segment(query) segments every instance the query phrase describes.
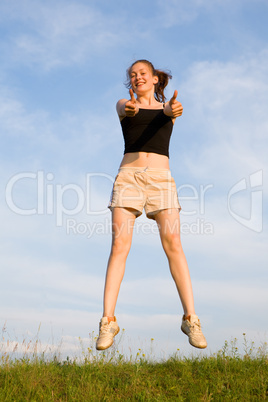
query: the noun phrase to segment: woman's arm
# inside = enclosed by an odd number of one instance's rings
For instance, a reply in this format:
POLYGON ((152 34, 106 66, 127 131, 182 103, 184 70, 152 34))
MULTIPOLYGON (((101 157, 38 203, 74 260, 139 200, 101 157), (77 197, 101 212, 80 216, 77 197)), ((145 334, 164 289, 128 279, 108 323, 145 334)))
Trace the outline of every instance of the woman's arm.
POLYGON ((128 100, 126 99, 121 99, 117 102, 116 107, 116 108, 119 118, 122 118, 126 116, 125 111, 125 104, 126 104, 128 100))
POLYGON ((119 118, 122 119, 126 116, 131 117, 135 116, 139 111, 139 109, 136 103, 136 100, 132 89, 129 90, 129 91, 131 99, 130 100, 124 99, 119 100, 117 103, 116 107, 119 118))
POLYGON ((181 103, 176 99, 179 91, 175 90, 173 96, 168 103, 167 101, 164 108, 164 113, 174 119, 182 115, 183 111, 183 108, 181 103))

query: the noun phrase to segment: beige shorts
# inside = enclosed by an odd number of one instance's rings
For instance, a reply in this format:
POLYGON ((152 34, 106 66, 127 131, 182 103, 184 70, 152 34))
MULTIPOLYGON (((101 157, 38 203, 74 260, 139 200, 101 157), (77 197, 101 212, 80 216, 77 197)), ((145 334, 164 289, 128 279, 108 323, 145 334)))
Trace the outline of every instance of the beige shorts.
POLYGON ((178 200, 177 192, 175 182, 169 169, 148 168, 130 167, 121 167, 115 179, 110 201, 108 206, 111 210, 115 207, 130 208, 136 211, 137 217, 141 215, 144 207, 147 218, 153 219, 158 212, 165 209, 175 209, 182 210, 178 200))

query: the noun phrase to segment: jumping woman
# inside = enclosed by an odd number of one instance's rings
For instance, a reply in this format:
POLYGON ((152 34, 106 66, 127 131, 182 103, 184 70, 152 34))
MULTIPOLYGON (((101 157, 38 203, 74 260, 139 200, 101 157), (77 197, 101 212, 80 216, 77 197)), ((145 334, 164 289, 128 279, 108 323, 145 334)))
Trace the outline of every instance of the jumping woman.
POLYGON ((116 108, 121 123, 125 145, 124 156, 114 183, 109 207, 112 212, 112 246, 107 268, 104 293, 103 312, 99 327, 99 334, 96 344, 97 350, 104 350, 110 347, 119 331, 119 327, 114 313, 121 283, 124 275, 126 260, 130 249, 135 219, 142 214, 144 208, 147 217, 156 221, 158 227, 162 245, 168 259, 171 274, 175 282, 184 312, 180 329, 188 336, 191 345, 198 348, 206 348, 207 342, 202 332, 199 319, 195 312, 191 280, 187 263, 182 247, 180 237, 180 213, 181 208, 178 200, 176 186, 169 167, 169 144, 171 135, 176 118, 182 115, 183 107, 177 99, 178 93, 176 89, 171 99, 165 103, 164 90, 171 76, 169 73, 155 69, 151 62, 144 60, 138 60, 131 65, 127 72, 130 99, 122 99, 118 101, 116 108))

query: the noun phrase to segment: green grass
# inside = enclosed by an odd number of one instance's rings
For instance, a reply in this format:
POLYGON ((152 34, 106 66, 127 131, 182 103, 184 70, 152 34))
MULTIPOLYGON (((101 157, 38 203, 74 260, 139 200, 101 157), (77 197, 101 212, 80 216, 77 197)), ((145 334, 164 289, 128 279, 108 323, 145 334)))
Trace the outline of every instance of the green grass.
MULTIPOLYGON (((82 358, 62 361, 56 356, 47 358, 45 353, 37 354, 38 341, 31 342, 32 348, 25 344, 25 352, 23 356, 19 357, 5 349, 2 341, 0 372, 0 401, 251 401, 268 400, 268 356, 266 343, 256 349, 252 341, 249 345, 244 334, 243 354, 238 354, 237 340, 226 341, 223 347, 218 353, 208 356, 185 358, 177 354, 165 361, 154 361, 140 351, 133 357, 126 358, 114 348, 97 354, 93 349, 82 350, 82 358)), ((10 342, 6 342, 6 346, 10 346, 10 342)))

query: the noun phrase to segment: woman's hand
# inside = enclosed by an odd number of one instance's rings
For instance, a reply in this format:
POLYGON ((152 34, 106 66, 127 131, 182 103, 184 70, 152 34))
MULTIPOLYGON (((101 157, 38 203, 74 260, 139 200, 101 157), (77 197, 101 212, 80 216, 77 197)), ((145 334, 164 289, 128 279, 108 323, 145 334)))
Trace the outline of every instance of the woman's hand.
POLYGON ((171 118, 176 118, 182 115, 183 111, 183 108, 181 103, 176 99, 178 95, 178 91, 176 90, 175 90, 173 95, 169 102, 166 103, 164 109, 164 113, 168 116, 173 117, 171 118))
POLYGON ((131 99, 126 102, 125 105, 125 115, 129 117, 133 117, 134 116, 138 113, 139 109, 136 102, 136 98, 135 97, 132 89, 129 89, 129 92, 131 99))

